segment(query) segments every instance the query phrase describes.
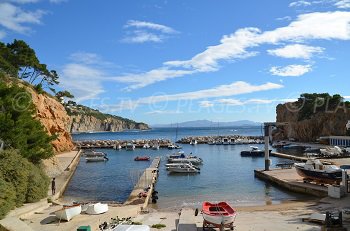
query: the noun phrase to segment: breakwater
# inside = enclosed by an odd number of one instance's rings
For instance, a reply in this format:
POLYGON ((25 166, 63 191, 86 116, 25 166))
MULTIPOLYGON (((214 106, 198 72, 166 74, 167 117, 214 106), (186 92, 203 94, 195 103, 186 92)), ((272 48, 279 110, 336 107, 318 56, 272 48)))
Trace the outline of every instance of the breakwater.
POLYGON ((219 144, 217 145, 224 144, 233 144, 231 145, 238 144, 263 144, 265 139, 261 136, 251 136, 233 135, 229 135, 223 136, 217 135, 219 136, 191 136, 185 137, 176 142, 178 143, 187 144, 219 144))
MULTIPOLYGON (((136 148, 146 148, 144 149, 153 148, 169 148, 171 149, 176 148, 180 148, 171 141, 172 140, 166 139, 139 139, 137 140, 80 140, 74 142, 77 147, 82 149, 89 148, 104 148, 125 149, 128 145, 132 145, 136 148)), ((229 145, 242 144, 263 144, 264 140, 262 136, 251 136, 231 135, 226 136, 191 136, 183 137, 175 143, 186 144, 209 144, 224 145, 231 144, 229 145)))

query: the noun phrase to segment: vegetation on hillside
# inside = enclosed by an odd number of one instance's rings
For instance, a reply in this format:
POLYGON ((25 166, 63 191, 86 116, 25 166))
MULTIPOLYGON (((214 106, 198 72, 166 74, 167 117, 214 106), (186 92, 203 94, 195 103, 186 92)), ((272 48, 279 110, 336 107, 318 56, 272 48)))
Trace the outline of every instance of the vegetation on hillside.
POLYGON ((103 113, 98 110, 90 108, 86 106, 78 104, 71 100, 64 104, 64 105, 69 116, 70 115, 81 115, 92 116, 102 121, 107 119, 110 118, 116 119, 124 122, 130 124, 143 124, 147 126, 147 125, 143 123, 139 123, 129 119, 118 116, 103 113))
POLYGON ((340 111, 345 111, 350 109, 350 102, 344 100, 344 98, 338 94, 332 96, 327 93, 315 93, 309 94, 308 93, 301 94, 297 101, 291 104, 290 106, 299 110, 298 113, 298 121, 309 119, 316 114, 322 112, 328 112, 328 113, 340 111))

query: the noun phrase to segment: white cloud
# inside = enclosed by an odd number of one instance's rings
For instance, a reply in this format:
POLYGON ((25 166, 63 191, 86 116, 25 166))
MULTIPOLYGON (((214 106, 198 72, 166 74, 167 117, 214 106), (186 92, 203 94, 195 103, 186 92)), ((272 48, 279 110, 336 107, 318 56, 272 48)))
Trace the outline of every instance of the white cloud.
POLYGON ((214 98, 226 96, 230 96, 243 94, 255 92, 282 88, 283 85, 272 83, 269 82, 261 85, 252 85, 246 82, 241 81, 237 81, 227 85, 222 85, 209 89, 202 90, 191 92, 182 93, 167 95, 166 94, 146 97, 135 100, 122 101, 113 108, 117 111, 123 110, 134 109, 139 105, 146 104, 153 104, 161 102, 165 102, 183 100, 196 100, 201 99, 214 98))
POLYGON ((30 24, 41 24, 41 19, 45 12, 41 10, 29 11, 25 11, 21 9, 21 8, 10 3, 0 3, 0 25, 9 30, 14 31, 18 33, 27 33, 31 31, 31 28, 26 25, 30 24))
POLYGON ((133 84, 123 90, 128 91, 138 89, 154 83, 160 81, 177 77, 194 73, 194 71, 188 70, 173 70, 166 68, 160 68, 158 69, 154 69, 148 72, 137 74, 129 74, 115 78, 116 81, 124 83, 129 83, 133 84))
POLYGON ((336 0, 335 6, 341 9, 346 9, 350 8, 350 0, 338 0, 337 2, 336 0))
POLYGON ((67 2, 69 0, 49 0, 51 4, 52 3, 57 4, 64 2, 67 2))
POLYGON ((117 66, 112 63, 104 60, 103 61, 102 57, 95 53, 91 53, 82 51, 81 52, 77 52, 73 53, 69 56, 69 59, 73 61, 73 63, 77 63, 89 65, 102 66, 104 67, 117 66))
POLYGON ((166 62, 160 67, 141 74, 128 74, 121 77, 119 82, 130 83, 129 89, 136 89, 142 87, 171 78, 178 77, 195 73, 215 71, 220 70, 220 61, 242 59, 254 56, 259 54, 255 51, 250 50, 264 44, 276 44, 290 42, 303 42, 315 40, 330 40, 334 39, 341 40, 350 40, 350 12, 345 12, 337 11, 335 12, 317 12, 299 15, 296 20, 292 21, 289 25, 272 30, 263 32, 257 28, 245 28, 239 29, 232 34, 223 36, 218 45, 210 46, 202 52, 195 55, 190 60, 174 60, 166 62), (155 78, 149 74, 154 72, 161 75, 161 78, 155 78))
POLYGON ((3 0, 3 2, 9 2, 21 4, 34 3, 41 1, 39 0, 3 0))
MULTIPOLYGON (((252 99, 244 100, 229 98, 224 98, 220 99, 211 101, 201 101, 204 102, 211 107, 215 106, 216 105, 238 106, 250 104, 256 104, 254 105, 263 104, 279 103, 284 102, 293 102, 297 100, 298 99, 258 99, 254 98, 252 99)), ((201 103, 200 101, 200 106, 202 107, 201 103)))
POLYGON ((286 47, 266 51, 271 55, 272 55, 285 58, 296 58, 309 59, 316 53, 322 53, 324 50, 324 48, 320 47, 309 46, 301 44, 292 44, 294 45, 290 45, 284 46, 286 47))
POLYGON ((68 90, 74 94, 76 102, 79 102, 90 99, 96 98, 100 94, 104 92, 102 84, 102 81, 108 79, 104 73, 97 69, 81 64, 68 64, 64 66, 60 80, 62 87, 68 90))
POLYGON ((289 66, 281 67, 273 67, 270 69, 270 73, 273 75, 280 76, 300 76, 305 74, 306 73, 311 71, 312 69, 311 65, 287 65, 289 66))
POLYGON ((288 16, 284 16, 286 17, 281 17, 276 19, 276 20, 281 21, 291 21, 292 19, 292 17, 288 16))
POLYGON ((301 7, 310 6, 311 4, 310 2, 302 0, 294 2, 293 2, 289 4, 289 7, 301 7))
POLYGON ((199 104, 200 107, 207 108, 215 106, 213 105, 215 104, 210 101, 204 100, 205 101, 200 101, 199 104))
POLYGON ((129 30, 126 35, 122 40, 123 42, 130 43, 137 43, 154 42, 158 43, 162 42, 171 35, 178 33, 177 31, 170 27, 163 25, 150 22, 133 20, 129 20, 125 25, 124 27, 129 30))
POLYGON ((144 113, 147 114, 152 114, 150 115, 159 114, 180 114, 184 112, 179 111, 177 111, 173 110, 175 111, 169 110, 153 110, 155 111, 151 111, 144 113))
POLYGON ((164 33, 169 34, 178 33, 177 31, 170 27, 163 25, 150 22, 134 20, 130 20, 126 23, 125 27, 128 28, 128 27, 145 28, 160 31, 164 33))

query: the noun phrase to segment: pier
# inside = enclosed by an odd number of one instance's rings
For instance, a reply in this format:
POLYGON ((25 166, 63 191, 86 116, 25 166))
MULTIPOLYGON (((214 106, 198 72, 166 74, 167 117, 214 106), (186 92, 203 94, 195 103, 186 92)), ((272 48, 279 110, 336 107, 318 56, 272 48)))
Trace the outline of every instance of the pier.
POLYGON ((223 136, 217 135, 219 136, 195 136, 185 137, 176 142, 176 143, 187 144, 191 144, 191 142, 196 141, 197 144, 215 144, 219 145, 221 144, 225 145, 246 144, 263 144, 264 140, 262 136, 251 136, 231 135, 221 135, 223 136))
POLYGON ((323 186, 311 183, 304 183, 302 177, 297 174, 295 168, 291 168, 289 169, 273 169, 269 171, 258 170, 254 170, 254 173, 257 178, 270 182, 286 189, 290 191, 307 194, 312 195, 319 197, 324 197, 328 195, 328 191, 326 186, 323 186))
POLYGON ((154 158, 149 168, 145 169, 134 188, 126 202, 124 203, 125 205, 132 204, 142 204, 141 210, 143 210, 148 207, 149 202, 152 198, 152 194, 155 190, 154 188, 156 182, 158 178, 158 172, 160 161, 160 157, 155 157, 157 158, 154 158), (142 194, 146 193, 146 196, 144 196, 140 197, 140 193, 142 194), (149 190, 145 191, 146 187, 149 190))
POLYGON ((152 139, 148 140, 87 140, 75 141, 74 144, 80 149, 102 148, 115 149, 125 149, 127 145, 127 144, 131 144, 135 146, 135 148, 145 148, 152 149, 153 146, 157 146, 160 148, 168 148, 169 145, 173 145, 173 144, 170 140, 166 139, 152 139))

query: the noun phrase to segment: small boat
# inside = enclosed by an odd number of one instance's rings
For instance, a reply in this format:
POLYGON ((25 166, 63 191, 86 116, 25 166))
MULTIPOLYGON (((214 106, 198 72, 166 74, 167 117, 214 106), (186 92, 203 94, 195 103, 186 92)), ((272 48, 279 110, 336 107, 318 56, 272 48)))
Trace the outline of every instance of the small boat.
POLYGON ((108 204, 103 204, 99 202, 98 203, 92 204, 88 204, 86 209, 86 211, 84 207, 84 209, 86 214, 95 215, 104 213, 108 211, 108 204))
POLYGON ((176 166, 171 166, 166 168, 169 172, 178 173, 199 173, 200 171, 191 164, 185 163, 181 163, 183 164, 174 165, 176 166))
POLYGON ((338 184, 341 182, 342 178, 342 169, 334 165, 327 165, 323 164, 320 160, 316 159, 309 159, 304 163, 295 163, 294 165, 298 174, 304 178, 304 182, 309 180, 319 182, 319 183, 338 184))
POLYGON ((85 157, 94 157, 96 156, 103 157, 107 156, 107 154, 103 152, 99 152, 92 150, 85 150, 83 154, 84 154, 85 157))
POLYGON ((196 145, 197 144, 197 140, 194 139, 190 141, 190 145, 196 145))
POLYGON ((320 149, 320 151, 321 155, 327 157, 336 156, 340 156, 343 152, 343 151, 340 147, 336 146, 332 147, 328 147, 323 149, 320 149))
POLYGON ((69 221, 74 217, 80 214, 82 210, 82 208, 80 204, 76 204, 78 205, 67 206, 63 206, 63 208, 54 212, 57 218, 61 220, 64 220, 69 221))
POLYGON ((87 157, 85 158, 86 162, 101 162, 110 160, 107 158, 109 157, 103 156, 93 156, 91 157, 87 157))
POLYGON ((152 146, 152 149, 155 150, 159 150, 160 148, 159 144, 156 144, 152 146))
POLYGON ((233 224, 236 216, 237 214, 235 210, 228 204, 225 202, 220 202, 216 204, 215 204, 208 202, 204 202, 202 206, 202 213, 204 221, 203 226, 203 227, 207 227, 207 225, 214 225, 215 227, 219 227, 223 229, 224 227, 228 227, 233 228, 233 224))
POLYGON ((228 138, 223 138, 222 143, 224 145, 229 145, 230 143, 228 138))
POLYGON ((167 148, 170 149, 176 149, 176 146, 174 144, 170 144, 170 146, 169 144, 167 148))
POLYGON ((169 163, 164 166, 169 167, 177 167, 181 166, 185 164, 189 164, 190 165, 194 168, 200 171, 200 168, 192 164, 190 163, 192 162, 186 162, 188 163, 184 162, 186 163, 169 163))
POLYGON ((129 151, 133 151, 135 149, 135 145, 132 143, 127 143, 126 146, 126 150, 129 151))
POLYGON ((194 156, 187 156, 189 157, 179 158, 168 158, 168 162, 171 163, 186 163, 190 162, 190 163, 195 165, 199 165, 203 163, 203 160, 201 158, 194 156))
POLYGON ((151 146, 147 143, 143 145, 144 150, 145 149, 149 149, 150 147, 151 146))
POLYGON ((150 159, 150 157, 148 156, 138 156, 134 158, 134 161, 149 161, 150 159))
MULTIPOLYGON (((241 156, 245 157, 249 156, 250 157, 263 157, 265 155, 265 151, 264 150, 260 150, 258 147, 252 146, 251 145, 251 150, 249 150, 241 151, 241 156)), ((271 150, 268 151, 271 152, 271 150)))

